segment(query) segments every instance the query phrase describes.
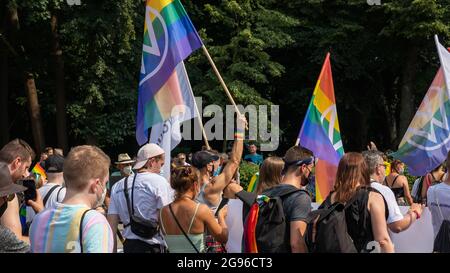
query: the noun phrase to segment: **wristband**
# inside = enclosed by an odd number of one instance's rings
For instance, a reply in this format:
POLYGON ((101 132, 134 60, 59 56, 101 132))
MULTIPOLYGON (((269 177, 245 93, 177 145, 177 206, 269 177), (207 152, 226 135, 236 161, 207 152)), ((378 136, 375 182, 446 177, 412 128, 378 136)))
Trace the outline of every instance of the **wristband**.
POLYGON ((244 138, 244 131, 238 130, 237 130, 234 135, 234 138, 239 140, 243 140, 244 138))

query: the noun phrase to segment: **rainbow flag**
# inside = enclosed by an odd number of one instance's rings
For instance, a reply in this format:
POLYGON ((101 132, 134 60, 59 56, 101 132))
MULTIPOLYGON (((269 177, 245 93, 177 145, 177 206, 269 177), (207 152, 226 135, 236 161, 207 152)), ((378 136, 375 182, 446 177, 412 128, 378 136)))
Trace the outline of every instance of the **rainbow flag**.
POLYGON ((254 203, 251 207, 248 215, 244 224, 243 231, 244 249, 244 253, 258 253, 258 250, 256 238, 256 226, 258 219, 259 208, 259 204, 258 203, 254 203))
POLYGON ((178 82, 182 81, 180 74, 175 68, 194 51, 202 46, 202 42, 186 12, 179 0, 147 0, 145 18, 144 36, 141 71, 140 75, 136 135, 137 142, 142 145, 148 142, 148 129, 154 125, 165 121, 175 115, 180 112, 172 113, 173 107, 185 105, 182 94, 182 88, 178 82))
POLYGON ((302 126, 298 138, 300 145, 312 151, 318 160, 316 164, 316 200, 320 203, 325 199, 333 188, 338 164, 340 159, 343 155, 344 151, 341 139, 334 90, 330 60, 330 53, 328 53, 324 63, 302 126))
POLYGON ((32 173, 34 173, 38 174, 42 177, 44 181, 47 180, 46 173, 45 171, 39 163, 40 162, 36 163, 32 170, 32 173))
POLYGON ((438 71, 404 136, 397 151, 391 155, 402 161, 408 166, 408 170, 411 175, 418 176, 422 176, 431 171, 444 161, 450 148, 450 129, 449 118, 450 110, 449 91, 447 87, 450 79, 450 53, 439 42, 436 35, 435 37, 438 51, 441 63, 441 67, 438 71))
POLYGON ((254 174, 251 179, 247 188, 247 192, 255 192, 256 189, 259 181, 259 172, 258 172, 254 174))

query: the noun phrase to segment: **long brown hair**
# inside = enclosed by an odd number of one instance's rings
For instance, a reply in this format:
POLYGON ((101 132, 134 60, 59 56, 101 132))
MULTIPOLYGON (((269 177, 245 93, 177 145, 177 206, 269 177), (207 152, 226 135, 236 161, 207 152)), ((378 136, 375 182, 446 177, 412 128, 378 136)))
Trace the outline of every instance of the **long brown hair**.
POLYGON ((259 194, 265 190, 281 183, 282 176, 281 174, 284 167, 284 162, 281 158, 277 157, 267 157, 262 164, 261 168, 259 172, 259 180, 256 191, 259 194))
POLYGON ((370 186, 370 177, 368 168, 366 163, 363 157, 360 153, 351 152, 345 154, 341 159, 339 163, 336 176, 336 180, 335 184, 334 189, 336 193, 335 198, 335 202, 347 203, 355 193, 358 186, 370 186))

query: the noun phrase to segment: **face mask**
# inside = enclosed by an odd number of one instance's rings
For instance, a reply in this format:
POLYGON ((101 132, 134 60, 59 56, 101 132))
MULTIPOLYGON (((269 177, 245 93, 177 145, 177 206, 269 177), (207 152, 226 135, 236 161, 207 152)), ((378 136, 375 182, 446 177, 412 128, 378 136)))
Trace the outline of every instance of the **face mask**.
POLYGON ((301 185, 304 186, 308 185, 310 182, 310 175, 307 176, 309 177, 303 177, 302 182, 301 180, 301 185))
POLYGON ((214 171, 213 176, 218 176, 220 174, 222 167, 223 166, 219 166, 217 170, 214 171))
POLYGON ((130 166, 126 166, 123 170, 123 171, 126 175, 131 176, 133 174, 132 167, 130 166))
POLYGON ((397 172, 401 175, 405 174, 404 173, 404 169, 401 169, 397 172))
POLYGON ((0 208, 0 217, 3 215, 6 210, 8 206, 8 204, 6 201, 0 208))
POLYGON ((102 186, 103 189, 101 198, 99 199, 101 200, 97 200, 97 203, 95 207, 99 207, 103 205, 104 201, 105 200, 107 191, 106 186, 104 187, 102 186))
POLYGON ((301 182, 301 185, 304 186, 308 185, 311 181, 310 182, 311 178, 311 172, 310 170, 308 176, 304 176, 301 182))

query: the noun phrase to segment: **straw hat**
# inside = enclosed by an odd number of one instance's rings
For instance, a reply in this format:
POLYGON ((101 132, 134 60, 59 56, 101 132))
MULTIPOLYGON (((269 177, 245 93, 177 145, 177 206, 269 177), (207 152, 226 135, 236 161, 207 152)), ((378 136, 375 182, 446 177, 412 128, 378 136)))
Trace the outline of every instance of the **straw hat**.
POLYGON ((119 154, 118 157, 118 161, 114 163, 117 164, 123 164, 134 163, 135 161, 134 159, 133 161, 127 153, 122 153, 124 154, 119 154))

